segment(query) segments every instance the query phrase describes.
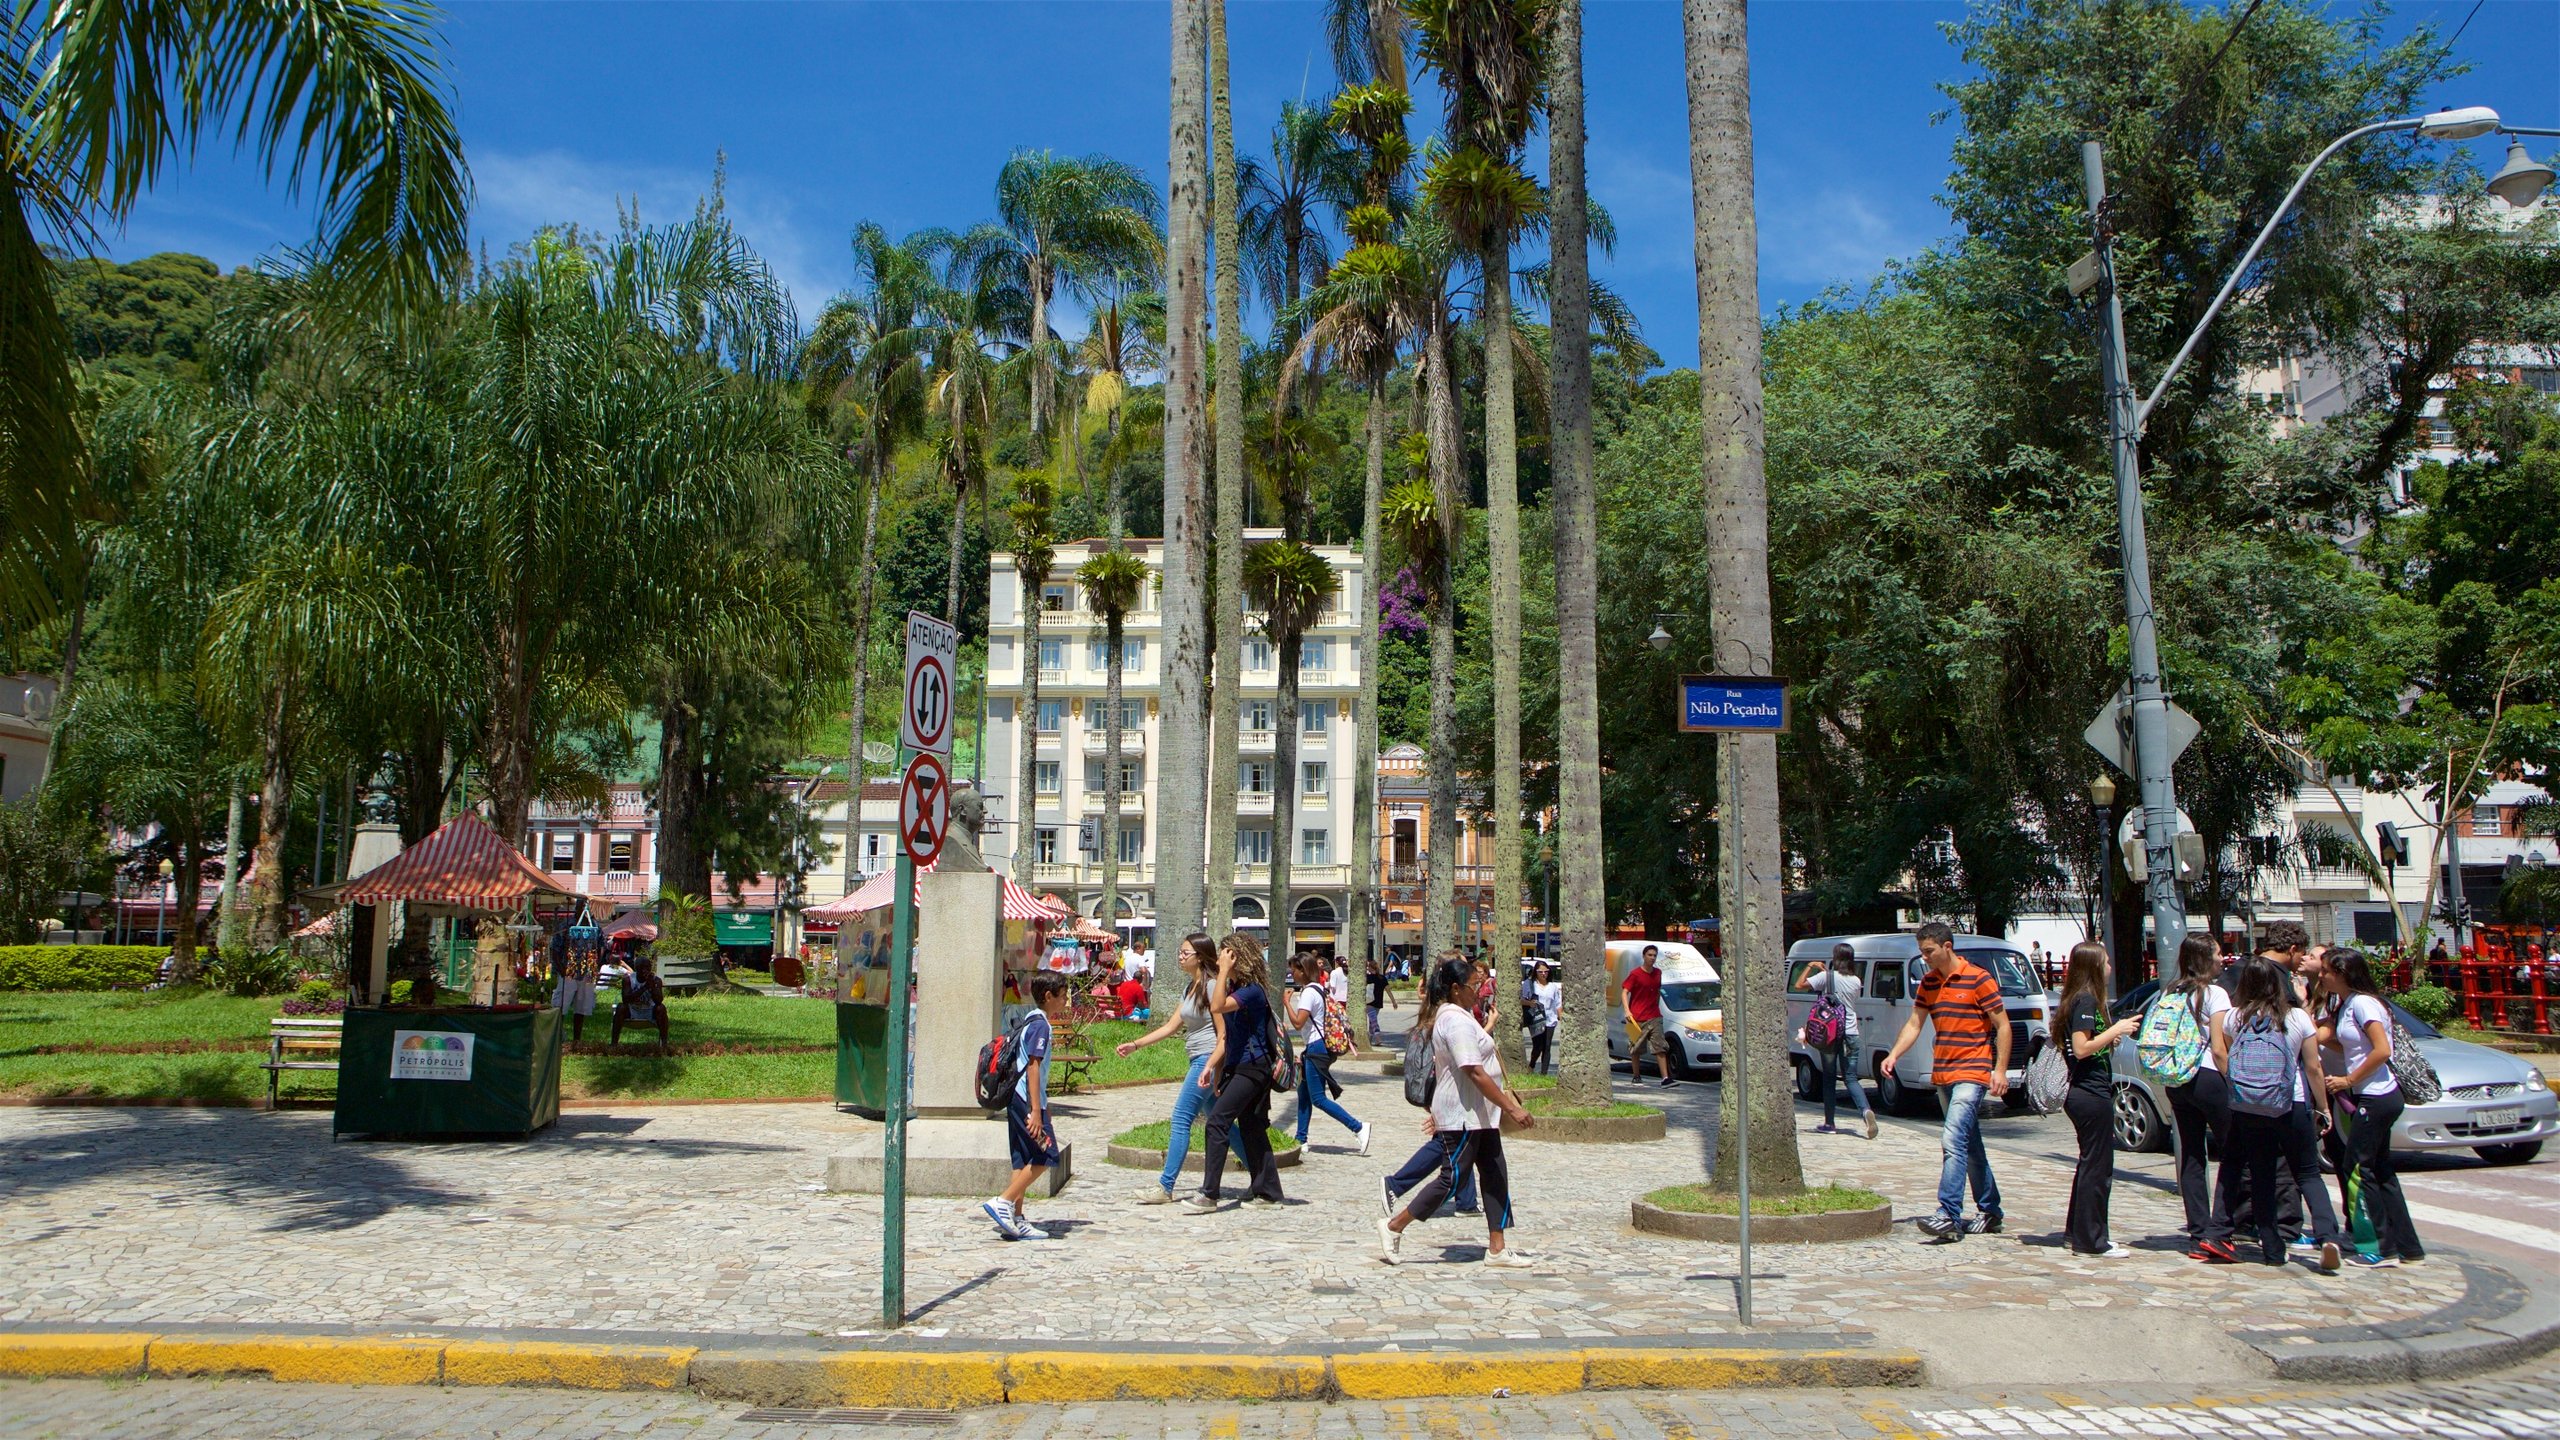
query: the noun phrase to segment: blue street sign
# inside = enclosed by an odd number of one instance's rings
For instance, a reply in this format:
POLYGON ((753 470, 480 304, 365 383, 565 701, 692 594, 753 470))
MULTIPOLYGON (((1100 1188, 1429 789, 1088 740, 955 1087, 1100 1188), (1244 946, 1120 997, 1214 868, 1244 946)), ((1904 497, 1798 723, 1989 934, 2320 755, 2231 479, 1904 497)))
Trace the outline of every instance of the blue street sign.
POLYGON ((1695 675, 1682 677, 1680 729, 1686 732, 1783 732, 1789 720, 1786 681, 1772 677, 1717 675, 1695 675))

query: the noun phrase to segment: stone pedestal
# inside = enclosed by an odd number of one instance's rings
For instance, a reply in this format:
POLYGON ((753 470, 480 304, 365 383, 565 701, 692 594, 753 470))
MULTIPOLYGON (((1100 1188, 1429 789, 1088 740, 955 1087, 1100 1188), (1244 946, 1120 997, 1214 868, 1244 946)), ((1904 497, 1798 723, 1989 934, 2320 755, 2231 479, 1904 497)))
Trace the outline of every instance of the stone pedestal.
MULTIPOLYGON (((1004 1190, 1012 1171, 1003 1115, 982 1111, 975 1094, 977 1056, 987 1041, 1001 1034, 1002 974, 999 954, 1001 886, 993 873, 933 873, 918 877, 915 1020, 910 1039, 914 1112, 907 1131, 906 1186, 909 1195, 989 1196, 1004 1190)), ((886 1133, 874 1131, 828 1161, 826 1181, 829 1190, 879 1193, 883 1186, 886 1133)), ((1034 1189, 1052 1195, 1068 1180, 1072 1165, 1071 1147, 1034 1189)))
MULTIPOLYGON (((985 1198, 1003 1192, 1012 1174, 1005 1124, 1000 1116, 993 1120, 919 1119, 909 1123, 905 1186, 910 1196, 956 1196, 985 1198)), ((847 1150, 828 1159, 825 1184, 830 1191, 878 1194, 882 1192, 886 1131, 875 1131, 859 1138, 847 1150)), ((1035 1183, 1032 1194, 1056 1195, 1072 1175, 1072 1143, 1062 1147, 1059 1162, 1035 1183)))

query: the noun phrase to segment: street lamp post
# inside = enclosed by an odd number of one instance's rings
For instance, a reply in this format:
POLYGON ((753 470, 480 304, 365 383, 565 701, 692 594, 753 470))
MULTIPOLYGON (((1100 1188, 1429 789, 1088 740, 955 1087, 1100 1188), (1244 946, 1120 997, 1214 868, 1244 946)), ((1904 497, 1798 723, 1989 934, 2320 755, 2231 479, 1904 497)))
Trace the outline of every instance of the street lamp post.
POLYGON ((171 880, 175 870, 172 861, 164 858, 157 867, 160 881, 159 898, 159 917, 156 923, 155 936, 155 945, 168 943, 167 933, 171 880))
POLYGON ((2101 903, 2097 928, 2098 934, 2119 974, 2130 973, 2118 948, 2113 923, 2113 886, 2116 783, 2101 770, 2090 782, 2089 793, 2100 819, 2098 857, 2101 903))
POLYGON ((2087 281, 2074 280, 2075 293, 2094 283, 2102 289, 2097 308, 2103 327, 2100 363, 2117 500, 2128 639, 2133 748, 2145 855, 2145 890, 2159 956, 2173 957, 2186 932, 2185 906, 2176 873, 2177 808, 2171 770, 2167 698, 2162 681, 2148 558, 2138 445, 2146 420, 2320 166, 2348 143, 2387 131, 2408 130, 2432 139, 2469 139, 2502 128, 2494 109, 2471 107, 2365 125, 2335 139, 2303 170, 2145 399, 2136 397, 2126 353, 2120 292, 2114 275, 2102 147, 2098 140, 2084 142, 2081 153, 2092 229, 2094 272, 2087 281))

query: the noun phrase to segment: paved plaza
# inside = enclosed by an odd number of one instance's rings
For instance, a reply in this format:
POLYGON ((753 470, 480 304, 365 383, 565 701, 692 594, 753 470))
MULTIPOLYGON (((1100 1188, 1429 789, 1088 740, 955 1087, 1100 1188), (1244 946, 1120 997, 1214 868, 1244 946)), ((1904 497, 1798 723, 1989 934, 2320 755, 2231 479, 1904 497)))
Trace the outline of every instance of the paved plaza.
MULTIPOLYGON (((556 1128, 524 1143, 332 1142, 325 1113, 133 1109, 0 1109, 0 1325, 340 1327, 869 1341, 878 1327, 879 1199, 824 1191, 825 1159, 869 1126, 824 1104, 636 1107, 566 1112, 556 1128)), ((1284 1173, 1290 1204, 1199 1215, 1133 1203, 1152 1178, 1101 1160, 1108 1136, 1166 1112, 1169 1086, 1118 1089, 1061 1100, 1061 1129, 1077 1148, 1075 1182, 1032 1212, 1056 1240, 1000 1243, 967 1199, 916 1199, 909 1212, 909 1343, 1048 1342, 1105 1346, 1402 1347, 1509 1341, 1691 1339, 1735 1330, 1735 1250, 1635 1234, 1627 1204, 1646 1190, 1703 1175, 1713 1141, 1715 1088, 1619 1089, 1669 1106, 1671 1134, 1654 1144, 1587 1146, 1524 1140, 1512 1147, 1521 1248, 1538 1262, 1523 1272, 1480 1267, 1481 1223, 1452 1217, 1410 1231, 1402 1268, 1378 1261, 1379 1179, 1419 1142, 1417 1115, 1373 1068, 1346 1067, 1349 1106, 1378 1127, 1372 1155, 1351 1154, 1347 1132, 1320 1116, 1308 1162, 1284 1173)), ((2276 1346, 2347 1323, 2381 1324, 2498 1299, 2504 1272, 2448 1254, 2420 1269, 2323 1277, 2303 1268, 2200 1267, 2177 1253, 2174 1197, 2136 1175, 2116 1188, 2115 1233, 2142 1253, 2115 1263, 2071 1256, 2057 1245, 2070 1169, 2058 1121, 2004 1115, 1992 1123, 2010 1233, 1931 1246, 1907 1222, 1929 1212, 1938 1163, 1934 1126, 1890 1125, 1880 1139, 1805 1134, 1808 1174, 1883 1190, 1904 1223, 1871 1243, 1757 1247, 1757 1330, 1918 1344, 1948 1329, 2033 1338, 2048 1312, 2071 1310, 2083 1336, 2121 1336, 2126 1379, 2149 1375, 2141 1356, 2243 1329, 2276 1346)))
POLYGON ((2560 1370, 2547 1367, 2449 1385, 2359 1391, 2295 1388, 2209 1394, 2163 1385, 2030 1390, 2017 1387, 1912 1391, 1622 1393, 1529 1399, 1458 1399, 1326 1404, 1011 1406, 934 1417, 856 1412, 793 1412, 708 1402, 689 1395, 580 1394, 538 1390, 410 1391, 256 1381, 0 1383, 0 1437, 18 1440, 285 1440, 360 1435, 388 1440, 587 1440, 600 1434, 662 1440, 790 1440, 855 1435, 911 1440, 1438 1440, 2150 1440, 2539 1440, 2560 1432, 2560 1370))

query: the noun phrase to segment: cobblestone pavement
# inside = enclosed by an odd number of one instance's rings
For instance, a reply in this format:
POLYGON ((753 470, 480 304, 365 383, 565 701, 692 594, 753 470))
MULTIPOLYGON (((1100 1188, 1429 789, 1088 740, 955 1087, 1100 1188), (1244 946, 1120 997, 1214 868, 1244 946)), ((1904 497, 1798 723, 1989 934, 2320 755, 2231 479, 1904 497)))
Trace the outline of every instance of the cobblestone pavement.
POLYGON ((2560 1373, 2548 1368, 2453 1385, 2373 1391, 2299 1390, 2201 1397, 2152 1387, 2030 1392, 2026 1390, 1623 1393, 1554 1398, 1189 1407, 1172 1405, 1014 1406, 909 1420, 873 1412, 780 1412, 709 1403, 686 1395, 585 1395, 554 1391, 420 1390, 198 1381, 0 1383, 0 1437, 96 1440, 303 1440, 310 1436, 506 1437, 510 1440, 584 1440, 602 1434, 657 1440, 786 1440, 863 1435, 909 1440, 1401 1440, 1462 1436, 1480 1440, 2037 1440, 2049 1437, 2210 1437, 2215 1440, 2522 1440, 2560 1434, 2560 1373))
MULTIPOLYGON (((580 1110, 525 1144, 332 1142, 325 1113, 132 1109, 0 1109, 0 1324, 449 1327, 862 1338, 877 1324, 879 1199, 823 1191, 824 1161, 868 1123, 808 1104, 580 1110)), ((1267 1347, 1703 1335, 1731 1326, 1735 1252, 1637 1235, 1626 1225, 1630 1199, 1658 1186, 1700 1177, 1712 1139, 1714 1087, 1620 1089, 1669 1106, 1674 1125, 1661 1143, 1598 1147, 1521 1140, 1511 1148, 1524 1272, 1483 1269, 1479 1221, 1447 1218, 1410 1231, 1400 1269, 1377 1259, 1378 1180, 1418 1144, 1417 1115, 1373 1068, 1351 1066, 1347 1104, 1379 1127, 1371 1156, 1350 1154, 1347 1132, 1321 1116, 1307 1164, 1284 1173, 1290 1205, 1201 1216, 1133 1203, 1152 1178, 1102 1162, 1109 1135, 1165 1113, 1169 1086, 1110 1091, 1063 1101, 1060 1129, 1077 1146, 1075 1183, 1033 1211, 1055 1241, 1001 1244, 966 1199, 911 1201, 907 1295, 924 1337, 1267 1347)), ((2459 1301, 2477 1277, 2448 1260, 2401 1271, 2321 1277, 2301 1268, 2200 1267, 2177 1254, 2174 1197, 2133 1177, 2115 1189, 2115 1233, 2142 1253, 2115 1263, 2074 1257, 2057 1247, 2070 1169, 2061 1117, 1993 1119, 2010 1234, 1926 1246, 1907 1222, 1878 1242, 1756 1250, 1760 1328, 1818 1331, 1945 1311, 2070 1309, 2208 1315, 2232 1327, 2387 1322, 2459 1301)), ((1896 1124, 1874 1143, 1849 1135, 1804 1135, 1809 1176, 1879 1188, 1906 1222, 1929 1211, 1938 1162, 1934 1125, 1896 1124)))

